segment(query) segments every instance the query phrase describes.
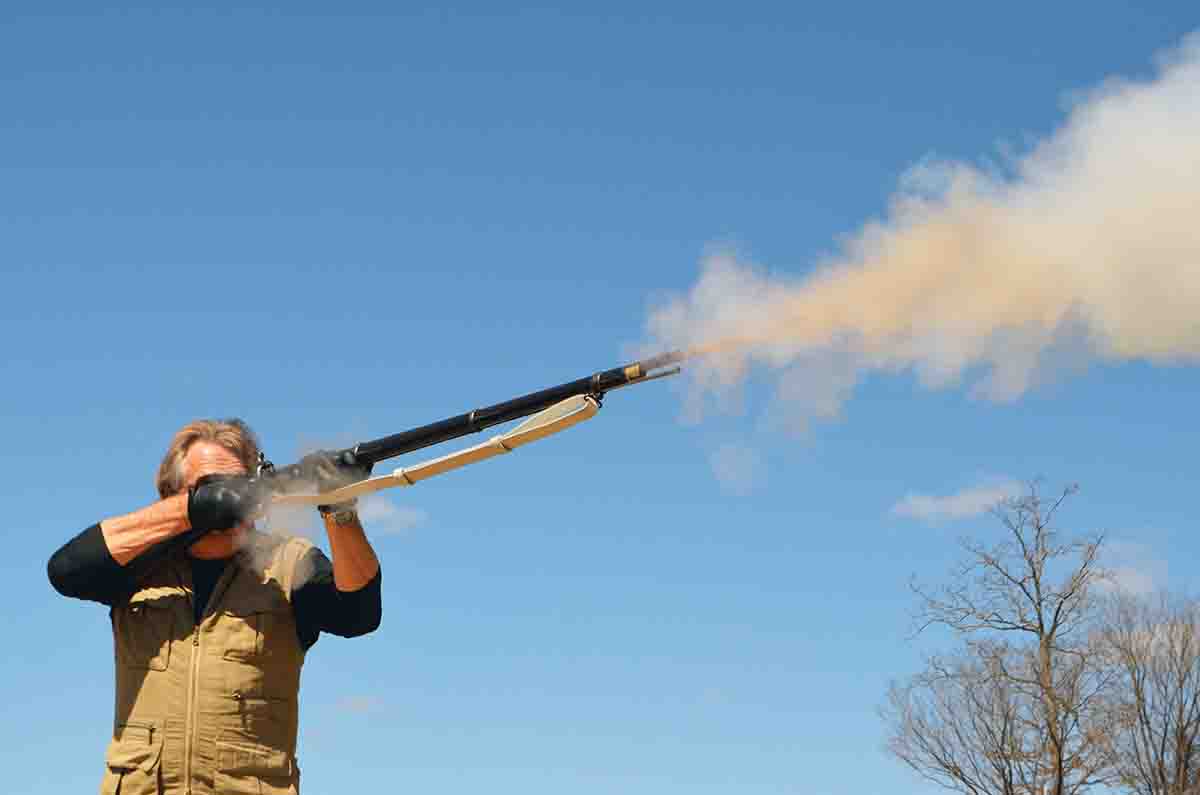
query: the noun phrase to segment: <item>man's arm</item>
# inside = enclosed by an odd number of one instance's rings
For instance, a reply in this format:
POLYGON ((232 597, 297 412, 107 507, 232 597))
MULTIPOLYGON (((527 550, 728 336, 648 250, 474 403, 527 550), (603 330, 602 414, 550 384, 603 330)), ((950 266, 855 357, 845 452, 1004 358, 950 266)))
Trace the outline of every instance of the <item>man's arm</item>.
MULTIPOLYGON (((334 580, 339 591, 346 592, 357 591, 374 578, 379 569, 378 561, 358 519, 356 511, 357 500, 353 499, 344 504, 318 505, 330 542, 333 561, 334 580)), ((368 477, 372 468, 371 464, 358 462, 352 452, 320 450, 303 457, 299 463, 300 470, 314 482, 319 493, 327 492, 368 477)))
POLYGON ((136 588, 136 579, 143 568, 126 565, 154 546, 190 529, 187 514, 187 494, 162 500, 130 514, 106 519, 88 528, 62 546, 49 560, 47 570, 49 579, 55 590, 65 596, 99 602, 111 606, 127 597, 136 588))
POLYGON ((323 519, 330 544, 332 556, 334 581, 338 590, 344 592, 357 591, 373 579, 379 570, 379 563, 356 514, 352 511, 346 511, 342 516, 346 517, 344 521, 338 521, 339 512, 323 513, 323 519))
POLYGON ((136 589, 134 572, 122 566, 115 561, 107 548, 100 524, 95 524, 84 530, 56 551, 48 562, 47 571, 50 582, 56 591, 64 596, 98 602, 110 606, 122 601, 136 589))
POLYGON ((343 591, 335 582, 334 564, 315 546, 300 561, 291 596, 297 631, 302 648, 309 649, 317 640, 322 631, 344 637, 355 637, 367 634, 377 629, 381 621, 381 572, 376 564, 376 572, 360 589, 343 591))
POLYGON ((105 519, 100 525, 105 544, 114 561, 123 567, 132 560, 156 545, 191 529, 188 513, 188 495, 184 493, 167 498, 135 512, 121 516, 105 519))
POLYGON ((171 496, 130 514, 108 518, 84 531, 54 553, 48 564, 48 576, 54 588, 64 595, 112 605, 132 592, 138 577, 168 552, 174 543, 188 544, 211 530, 232 527, 255 511, 259 498, 251 481, 246 477, 213 474, 200 478, 189 492, 171 496))
MULTIPOLYGON (((330 541, 332 563, 317 549, 311 550, 301 562, 302 569, 293 588, 292 601, 302 648, 310 648, 322 630, 348 638, 374 632, 381 620, 381 573, 377 558, 364 532, 355 510, 356 500, 348 503, 318 506, 330 541)), ((369 475, 371 467, 335 451, 316 451, 299 462, 316 484, 318 492, 326 492, 369 475)))

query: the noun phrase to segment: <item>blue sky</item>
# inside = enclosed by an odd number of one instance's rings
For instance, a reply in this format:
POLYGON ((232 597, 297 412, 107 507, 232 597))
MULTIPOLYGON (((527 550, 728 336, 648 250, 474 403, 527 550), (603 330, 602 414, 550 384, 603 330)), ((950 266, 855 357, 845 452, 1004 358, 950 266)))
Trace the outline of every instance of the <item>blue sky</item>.
MULTIPOLYGON (((0 486, 9 509, 0 593, 8 644, 0 669, 9 719, 0 723, 0 755, 18 793, 61 793, 95 788, 110 727, 112 662, 104 608, 57 598, 44 578, 48 554, 85 525, 152 501, 154 469, 173 430, 195 416, 244 416, 280 463, 309 447, 373 438, 618 364, 663 296, 688 290, 709 247, 728 244, 782 273, 800 275, 884 208, 902 173, 928 155, 979 162, 1054 130, 1070 97, 1114 75, 1142 76, 1198 22, 1191 3, 1055 3, 889 5, 847 2, 814 9, 795 4, 540 6, 459 5, 110 6, 6 3, 0 14, 0 264, 5 301, 0 486)), ((1066 518, 1079 531, 1108 531, 1122 563, 1156 586, 1194 589, 1197 370, 1136 363, 1094 366, 999 406, 954 389, 925 391, 909 375, 872 376, 845 404, 842 420, 816 425, 804 439, 773 435, 760 419, 763 384, 749 383, 745 410, 684 424, 680 386, 660 383, 613 394, 597 419, 557 439, 389 497, 403 519, 370 528, 384 568, 384 626, 368 639, 321 639, 304 668, 300 758, 308 794, 381 790, 549 793, 926 793, 932 790, 884 755, 876 708, 890 679, 914 672, 932 640, 909 641, 910 577, 939 582, 955 559, 957 535, 994 532, 986 518, 933 522, 892 510, 910 495, 947 496, 1015 478, 1082 484, 1066 518), (758 475, 739 490, 714 478, 714 452, 753 448, 758 475)))

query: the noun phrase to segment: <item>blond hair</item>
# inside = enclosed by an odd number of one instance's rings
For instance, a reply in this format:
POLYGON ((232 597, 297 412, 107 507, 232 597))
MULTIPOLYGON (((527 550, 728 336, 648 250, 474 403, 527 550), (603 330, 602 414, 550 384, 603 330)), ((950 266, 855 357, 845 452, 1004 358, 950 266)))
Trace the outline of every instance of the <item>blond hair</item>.
POLYGON ((259 450, 259 443, 254 433, 244 421, 236 418, 221 420, 197 420, 187 424, 175 434, 158 469, 156 477, 156 486, 161 499, 183 492, 185 482, 183 462, 188 450, 195 442, 202 441, 214 443, 228 450, 237 457, 250 473, 255 472, 259 450))

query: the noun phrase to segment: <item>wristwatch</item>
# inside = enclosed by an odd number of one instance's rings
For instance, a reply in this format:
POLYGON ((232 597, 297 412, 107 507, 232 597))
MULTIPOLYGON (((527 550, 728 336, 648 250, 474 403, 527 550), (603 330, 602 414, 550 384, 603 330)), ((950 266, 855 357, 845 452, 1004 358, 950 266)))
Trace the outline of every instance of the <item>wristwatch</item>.
POLYGON ((332 519, 337 525, 348 524, 357 519, 357 514, 356 505, 352 504, 348 505, 342 504, 343 505, 317 506, 323 518, 332 519))

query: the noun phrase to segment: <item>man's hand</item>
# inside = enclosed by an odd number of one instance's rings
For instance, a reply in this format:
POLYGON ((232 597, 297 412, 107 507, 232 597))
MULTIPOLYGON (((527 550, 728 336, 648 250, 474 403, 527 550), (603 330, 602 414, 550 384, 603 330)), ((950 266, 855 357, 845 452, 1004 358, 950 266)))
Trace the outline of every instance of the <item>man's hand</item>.
MULTIPOLYGON (((299 463, 304 478, 313 482, 318 493, 324 493, 365 479, 371 475, 372 464, 360 462, 350 450, 338 451, 320 450, 303 457, 299 463)), ((355 508, 357 501, 353 500, 333 505, 319 505, 318 509, 322 514, 355 508)))
POLYGON ((319 494, 329 491, 363 480, 371 475, 372 464, 359 462, 350 450, 338 451, 320 450, 303 457, 299 463, 303 476, 314 483, 319 494))
POLYGON ((200 478, 189 491, 187 509, 189 522, 193 530, 204 532, 229 529, 244 524, 261 510, 264 497, 261 487, 247 475, 234 475, 212 474, 200 478))

